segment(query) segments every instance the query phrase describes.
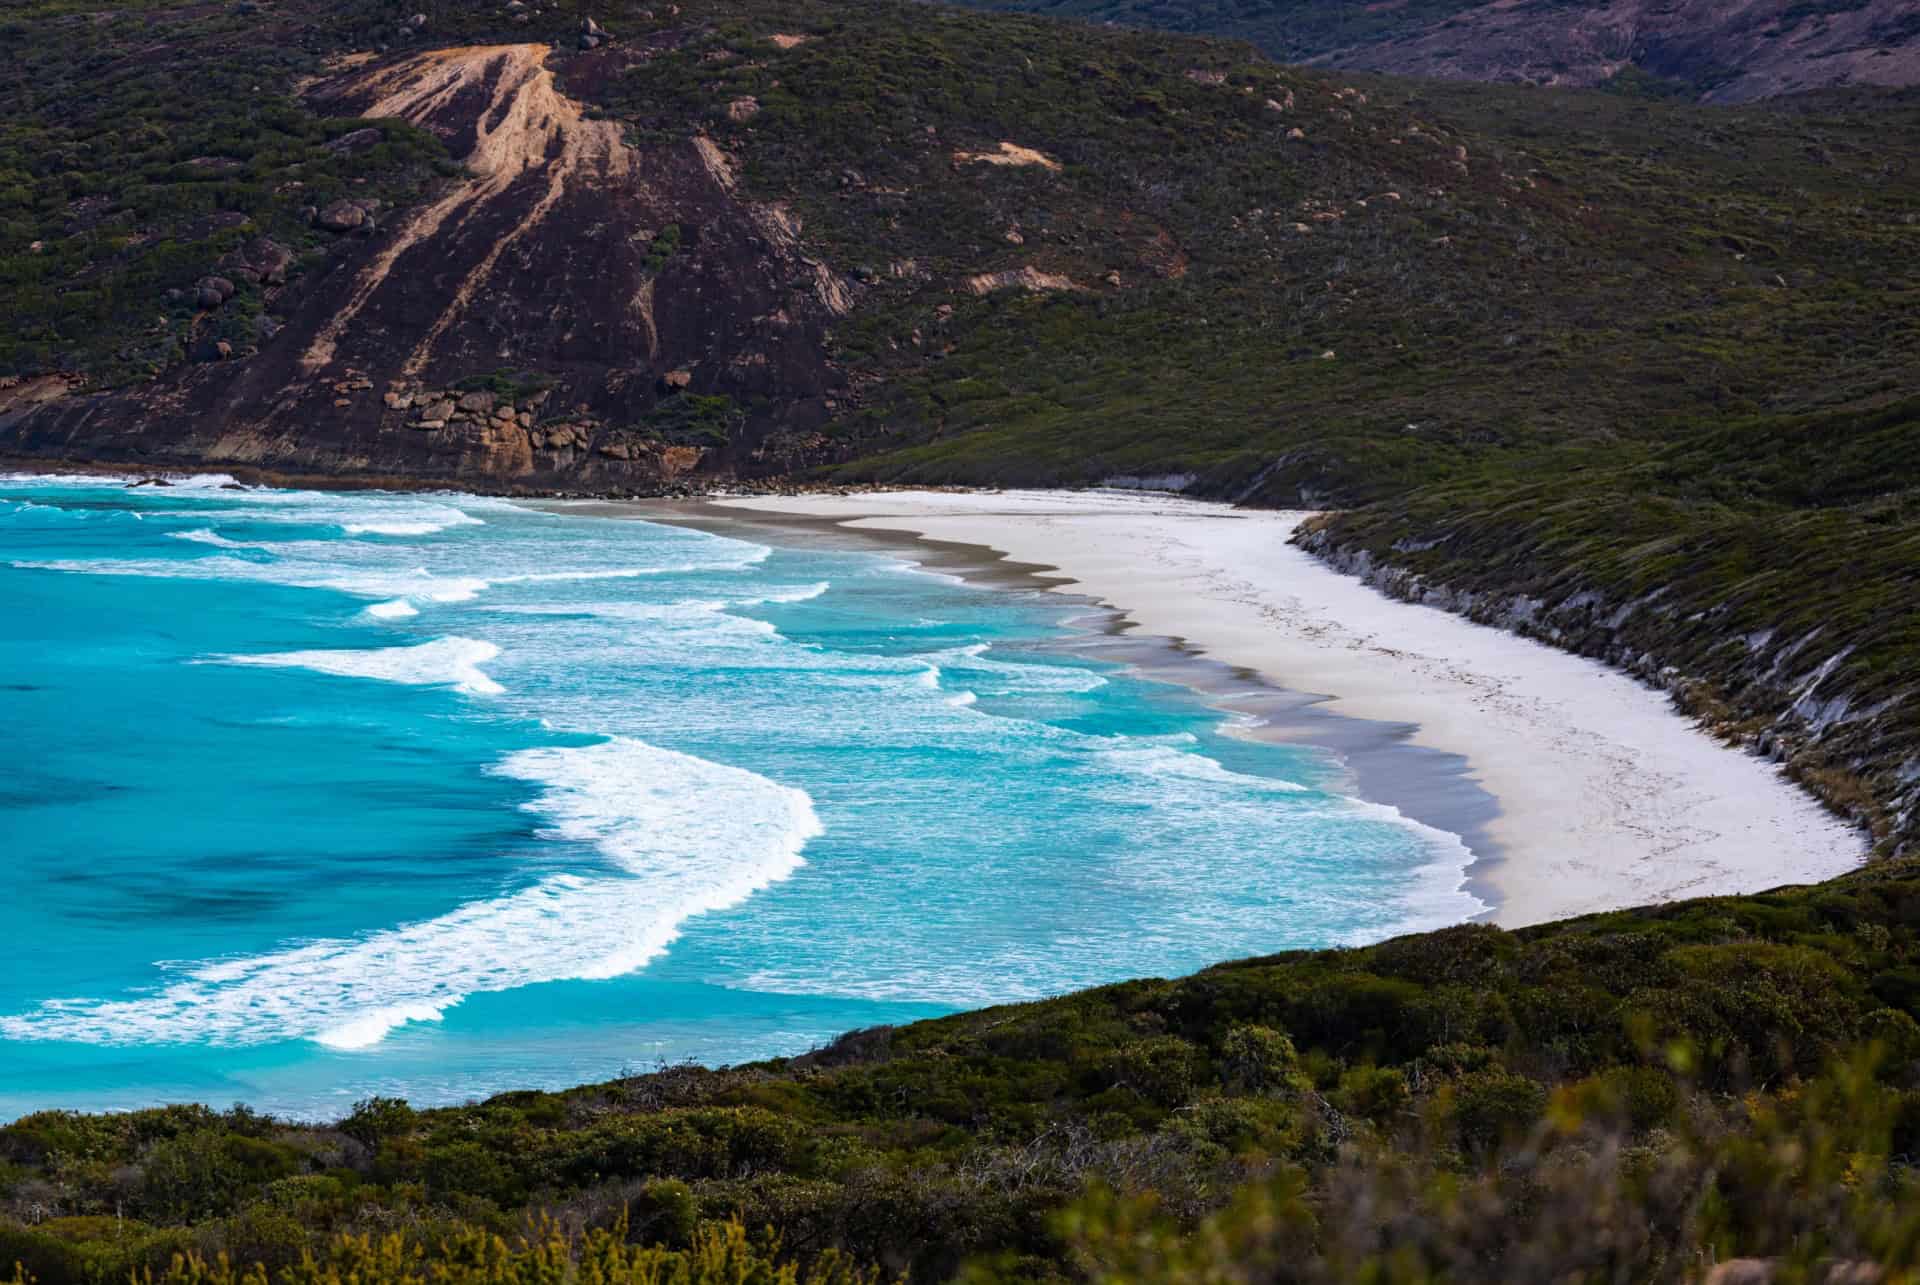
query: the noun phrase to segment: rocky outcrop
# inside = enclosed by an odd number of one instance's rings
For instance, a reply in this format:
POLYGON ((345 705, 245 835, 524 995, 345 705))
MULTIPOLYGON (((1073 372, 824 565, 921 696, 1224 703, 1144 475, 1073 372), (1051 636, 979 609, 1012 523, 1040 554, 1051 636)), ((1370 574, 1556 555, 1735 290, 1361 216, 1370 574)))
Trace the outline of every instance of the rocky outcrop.
MULTIPOLYGON (((0 411, 0 452, 16 455, 254 467, 300 475, 347 474, 455 479, 468 486, 625 489, 678 477, 695 465, 723 471, 751 463, 768 433, 808 433, 826 420, 828 399, 845 382, 825 356, 824 326, 853 306, 856 289, 827 264, 803 252, 792 216, 741 194, 729 157, 704 136, 637 147, 560 91, 544 44, 460 47, 361 61, 306 90, 310 105, 341 117, 396 117, 440 135, 473 177, 451 179, 422 206, 381 215, 370 200, 335 200, 312 212, 313 223, 338 237, 325 264, 286 286, 295 257, 289 247, 257 237, 223 258, 193 291, 201 308, 221 309, 244 283, 271 288, 258 351, 211 339, 193 351, 202 360, 129 392, 81 395, 0 411), (688 393, 725 397, 747 408, 726 447, 689 448, 649 440, 643 426, 660 399, 688 393), (541 373, 547 392, 513 403, 455 387, 507 370, 541 373), (668 256, 635 230, 672 227, 679 239, 668 256)), ((569 75, 616 77, 638 55, 603 42, 569 59, 569 75)))
POLYGON ((1001 167, 1035 167, 1050 171, 1059 171, 1062 167, 1057 160, 1037 150, 1019 145, 1009 141, 1002 141, 996 151, 983 151, 973 152, 959 151, 952 154, 955 165, 982 164, 1001 167))
POLYGON ((369 212, 362 204, 346 200, 340 200, 331 203, 317 212, 314 219, 317 225, 331 232, 344 233, 355 231, 363 227, 368 222, 369 212))
POLYGON ((1064 275, 1043 271, 1029 264, 1023 268, 971 275, 965 282, 967 290, 974 295, 985 295, 999 290, 1016 289, 1034 292, 1057 291, 1077 291, 1085 289, 1064 275))

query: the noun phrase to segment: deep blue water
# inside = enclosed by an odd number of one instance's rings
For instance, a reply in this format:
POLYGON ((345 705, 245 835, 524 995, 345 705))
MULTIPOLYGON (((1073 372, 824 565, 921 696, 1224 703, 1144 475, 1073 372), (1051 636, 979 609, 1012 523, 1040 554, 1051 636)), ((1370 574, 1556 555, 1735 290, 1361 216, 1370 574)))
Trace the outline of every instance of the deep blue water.
POLYGON ((14 477, 0 480, 0 862, 10 895, 0 901, 0 1119, 48 1106, 107 1108, 189 1099, 303 1114, 331 1114, 376 1091, 434 1104, 516 1087, 569 1085, 671 1061, 729 1062, 801 1051, 844 1031, 1291 947, 1368 940, 1473 914, 1458 841, 1352 797, 1330 757, 1240 738, 1193 694, 1059 649, 1073 606, 1052 595, 975 588, 880 554, 749 542, 650 523, 558 515, 479 498, 240 490, 213 479, 135 490, 114 479, 14 477))

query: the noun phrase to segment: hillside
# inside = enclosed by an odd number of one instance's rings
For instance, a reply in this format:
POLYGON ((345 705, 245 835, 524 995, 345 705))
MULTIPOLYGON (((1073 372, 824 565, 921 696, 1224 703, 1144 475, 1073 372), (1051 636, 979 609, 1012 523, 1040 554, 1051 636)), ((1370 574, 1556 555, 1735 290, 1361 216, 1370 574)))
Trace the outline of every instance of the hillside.
POLYGON ((526 490, 656 491, 732 477, 1074 485, 1133 475, 1251 504, 1345 508, 1315 547, 1385 583, 1602 657, 1675 689, 1694 709, 1788 762, 1809 785, 1897 847, 1920 825, 1920 674, 1913 488, 1920 378, 1920 95, 1840 90, 1740 108, 1278 68, 1241 45, 868 0, 710 0, 659 9, 460 3, 413 15, 375 3, 90 8, 90 0, 39 0, 8 15, 0 133, 0 453, 140 466, 259 467, 282 475, 526 490))
POLYGON ((1448 79, 1574 87, 1605 87, 1628 94, 1730 104, 1840 86, 1911 86, 1920 82, 1920 15, 1900 0, 1839 0, 1827 4, 1794 0, 1683 0, 1679 4, 1624 0, 1268 0, 973 0, 981 7, 1251 41, 1277 61, 1448 79))
POLYGON ((15 454, 258 465, 290 472, 454 478, 490 486, 647 486, 683 472, 759 475, 857 457, 871 476, 1074 483, 1121 473, 1195 473, 1202 492, 1268 502, 1378 499, 1500 457, 1536 460, 1660 438, 1686 419, 1858 406, 1914 384, 1913 283, 1920 97, 1862 93, 1731 112, 1532 91, 1383 81, 1277 69, 1240 46, 883 3, 716 0, 676 11, 598 12, 612 39, 585 50, 572 4, 514 11, 469 2, 426 16, 292 1, 245 11, 162 3, 94 13, 62 0, 8 17, 21 56, 0 73, 7 132, 0 373, 20 380, 0 418, 0 437, 15 454))
POLYGON ((166 1279, 234 1281, 209 1261, 219 1254, 298 1281, 773 1282, 761 1252, 841 1282, 861 1263, 918 1281, 1392 1282, 1906 1281, 1920 1262, 1920 1199, 1912 1158, 1919 1143, 1920 868, 1903 861, 1812 888, 1599 916, 1512 933, 1474 925, 1348 951, 1304 952, 1226 964, 1179 981, 1138 981, 1053 1000, 854 1034, 803 1058, 714 1071, 682 1066, 563 1093, 513 1093, 464 1107, 422 1112, 379 1099, 324 1127, 186 1107, 98 1116, 43 1112, 0 1129, 0 1261, 17 1260, 45 1285, 119 1280, 192 1253, 210 1264, 166 1279), (722 1228, 727 1219, 778 1233, 779 1249, 722 1228), (1774 1260, 1730 1276, 1707 1268, 1741 1257, 1774 1260))

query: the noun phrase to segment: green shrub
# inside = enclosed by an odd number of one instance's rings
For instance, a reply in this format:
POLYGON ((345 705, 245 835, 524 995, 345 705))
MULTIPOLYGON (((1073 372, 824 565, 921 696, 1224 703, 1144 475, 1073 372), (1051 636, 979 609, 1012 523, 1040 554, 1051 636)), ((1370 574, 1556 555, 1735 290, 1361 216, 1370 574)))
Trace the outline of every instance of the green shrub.
POLYGON ((1489 1069, 1464 1076, 1454 1089, 1453 1114, 1462 1142, 1484 1154, 1498 1145, 1523 1135, 1537 1123, 1544 1112, 1547 1096, 1543 1085, 1527 1077, 1498 1069, 1489 1069))
POLYGON ((232 1207, 238 1199, 301 1170, 301 1158, 288 1146, 242 1134, 208 1130, 182 1134, 158 1143, 143 1157, 139 1202, 141 1210, 158 1221, 193 1222, 232 1207))
POLYGON ((190 1250, 194 1237, 184 1230, 152 1227, 135 1221, 105 1216, 55 1218, 31 1227, 13 1226, 0 1221, 0 1274, 8 1274, 17 1265, 25 1275, 46 1285, 117 1285, 150 1270, 162 1271, 175 1256, 190 1250))
POLYGON ((416 1119, 415 1111, 402 1099, 372 1097, 355 1103, 351 1112, 339 1125, 340 1131, 372 1150, 377 1150, 383 1141, 411 1131, 416 1119))
POLYGON ((699 1203, 691 1187, 682 1180, 664 1179, 646 1183, 630 1204, 628 1211, 633 1238, 642 1243, 655 1243, 677 1248, 691 1244, 700 1225, 699 1203))
POLYGON ((1237 1026, 1225 1033, 1216 1062, 1223 1085, 1231 1092, 1258 1094, 1299 1092, 1306 1086, 1294 1045, 1284 1033, 1262 1026, 1237 1026))
POLYGON ((1333 1103, 1344 1113, 1380 1123, 1387 1122, 1404 1111, 1410 1104, 1412 1096, 1405 1074, 1399 1068, 1362 1065, 1348 1070, 1341 1075, 1333 1103))
POLYGON ((1173 1036, 1161 1036, 1131 1042, 1117 1051, 1107 1064, 1106 1073, 1115 1085, 1130 1090, 1146 1101, 1163 1108, 1177 1107, 1187 1101, 1194 1089, 1197 1051, 1185 1041, 1173 1036))

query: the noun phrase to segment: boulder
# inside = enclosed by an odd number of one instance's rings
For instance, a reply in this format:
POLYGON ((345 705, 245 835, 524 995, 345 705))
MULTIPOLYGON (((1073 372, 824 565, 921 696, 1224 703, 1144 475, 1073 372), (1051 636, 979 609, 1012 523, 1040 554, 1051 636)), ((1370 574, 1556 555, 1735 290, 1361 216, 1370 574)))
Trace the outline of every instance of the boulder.
POLYGON ((471 413, 481 413, 490 412, 495 404, 495 394, 484 391, 475 391, 464 394, 458 399, 457 408, 461 411, 471 413))
POLYGON ((247 246, 248 260, 260 271, 264 282, 270 285, 280 285, 285 283, 296 258, 292 248, 267 238, 260 238, 247 246))
POLYGON ((221 257, 217 266, 223 271, 258 284, 277 285, 284 284, 295 257, 291 249, 268 238, 257 238, 221 257))
POLYGON ((212 310, 219 307, 234 295, 236 287, 233 281, 224 277, 210 275, 202 278, 197 283, 195 289, 195 299, 200 308, 212 310))
POLYGON ((315 218, 319 226, 333 232, 344 233, 360 229, 367 221, 367 212, 361 205, 345 200, 337 200, 320 209, 315 218))
POLYGON ((426 407, 422 412, 422 420, 443 422, 452 416, 455 409, 454 402, 443 400, 426 407))
POLYGON ((662 376, 660 383, 662 388, 669 393, 682 391, 688 388, 693 380, 690 370, 684 369, 677 369, 668 372, 662 376))
POLYGON ((383 141, 384 137, 383 131, 375 127, 368 127, 349 132, 325 144, 327 150, 339 153, 358 151, 377 145, 383 141))

